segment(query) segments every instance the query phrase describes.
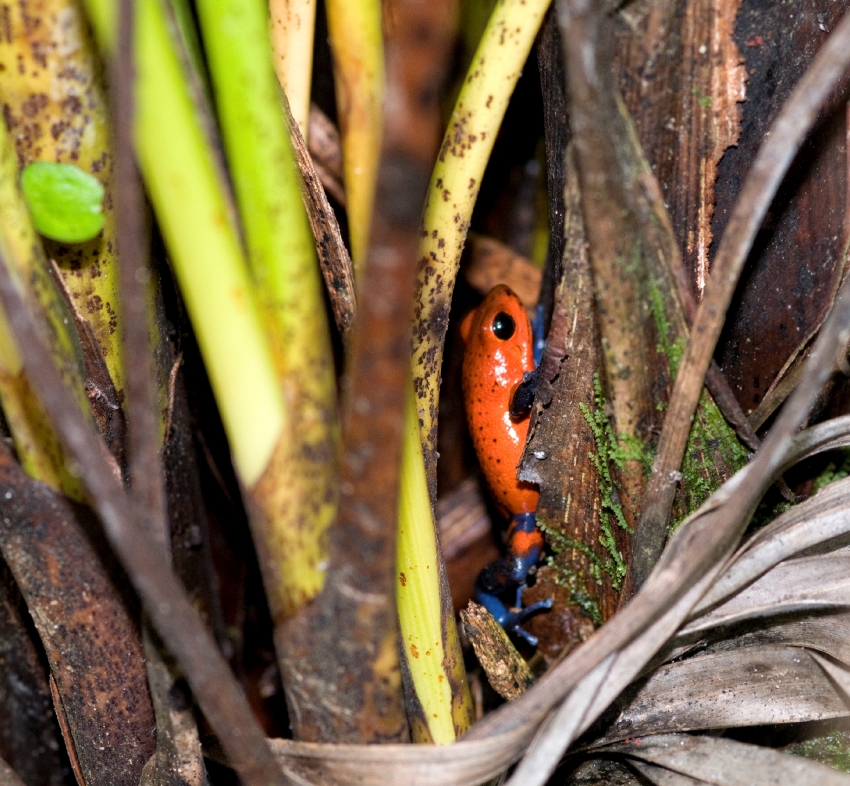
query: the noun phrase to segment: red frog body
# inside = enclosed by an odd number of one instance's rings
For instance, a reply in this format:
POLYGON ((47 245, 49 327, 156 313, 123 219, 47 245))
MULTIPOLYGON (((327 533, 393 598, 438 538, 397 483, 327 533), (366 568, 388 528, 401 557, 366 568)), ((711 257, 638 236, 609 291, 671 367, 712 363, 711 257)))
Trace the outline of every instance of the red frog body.
POLYGON ((534 337, 531 324, 519 298, 507 286, 499 285, 492 289, 479 307, 465 317, 460 328, 465 347, 462 376, 465 404, 472 440, 486 481, 500 510, 512 519, 506 538, 506 555, 484 568, 476 583, 476 597, 508 631, 521 635, 534 646, 538 641, 519 627, 521 621, 537 610, 551 607, 551 601, 545 601, 526 608, 521 608, 521 599, 528 573, 538 560, 543 547, 543 539, 534 516, 540 494, 535 486, 517 479, 517 467, 526 441, 530 419, 526 406, 516 413, 517 391, 535 370, 533 351, 534 337), (510 608, 500 596, 515 589, 516 593, 514 607, 510 608))
POLYGON ((527 413, 518 418, 511 415, 511 404, 516 391, 526 374, 534 371, 532 327, 522 303, 507 286, 498 285, 492 289, 480 306, 465 317, 460 329, 465 345, 462 378, 466 410, 472 439, 483 473, 501 511, 506 514, 533 513, 537 508, 539 493, 534 485, 518 480, 516 471, 526 440, 530 418, 527 413))

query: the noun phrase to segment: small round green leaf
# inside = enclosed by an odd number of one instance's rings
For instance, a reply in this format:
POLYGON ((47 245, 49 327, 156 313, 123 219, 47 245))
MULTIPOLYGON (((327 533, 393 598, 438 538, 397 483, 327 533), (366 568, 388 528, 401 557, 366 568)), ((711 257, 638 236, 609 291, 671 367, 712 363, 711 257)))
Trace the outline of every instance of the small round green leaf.
POLYGON ((96 178, 73 165, 45 162, 34 162, 23 170, 21 181, 22 189, 36 228, 39 233, 53 240, 70 243, 78 243, 92 239, 101 231, 104 221, 102 207, 104 188, 96 178))

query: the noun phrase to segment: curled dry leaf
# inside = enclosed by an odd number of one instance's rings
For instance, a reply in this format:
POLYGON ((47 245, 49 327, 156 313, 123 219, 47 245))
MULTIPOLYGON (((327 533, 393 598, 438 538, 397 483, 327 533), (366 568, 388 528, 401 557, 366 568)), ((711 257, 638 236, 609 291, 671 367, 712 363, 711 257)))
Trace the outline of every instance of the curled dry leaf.
POLYGON ((497 776, 506 769, 529 738, 527 730, 518 730, 471 745, 461 742, 448 746, 390 744, 377 746, 309 744, 280 739, 270 740, 271 748, 286 776, 298 784, 334 784, 338 786, 384 786, 389 783, 411 786, 433 786, 438 783, 454 786, 475 786, 497 776))
POLYGON ((614 657, 609 655, 589 676, 548 719, 541 727, 534 742, 533 752, 525 757, 515 771, 508 786, 543 786, 551 775, 564 752, 577 735, 585 714, 602 681, 608 674, 614 657))
POLYGON ((681 656, 698 645, 703 648, 705 653, 734 650, 739 648, 775 644, 802 647, 822 653, 842 662, 848 659, 846 649, 850 634, 850 615, 846 610, 838 611, 826 611, 763 621, 761 626, 746 625, 718 632, 713 635, 704 635, 695 644, 694 637, 678 637, 666 655, 667 659, 681 656), (678 642, 688 642, 682 648, 675 647, 678 642))
MULTIPOLYGON (((822 786, 848 786, 850 777, 820 764, 765 748, 716 737, 680 735, 661 735, 611 746, 608 750, 673 771, 701 783, 718 786, 793 786, 802 783, 816 783, 822 786)), ((657 781, 664 784, 672 781, 657 781)))
MULTIPOLYGON (((695 619, 681 630, 686 634, 722 625, 728 625, 747 619, 758 618, 783 613, 802 612, 832 607, 850 607, 850 554, 830 554, 791 560, 778 565, 749 586, 733 595, 724 603, 710 612, 695 619)), ((843 515, 846 521, 847 512, 845 507, 843 515)))
POLYGON ((649 734, 821 720, 850 714, 847 703, 818 664, 802 648, 777 644, 768 644, 701 655, 665 665, 654 672, 648 679, 631 687, 618 703, 621 712, 613 721, 603 725, 601 737, 594 745, 649 734))
POLYGON ((850 695, 850 670, 845 666, 840 665, 815 652, 811 652, 810 655, 813 659, 843 693, 846 700, 850 695))
POLYGON ((767 527, 759 532, 741 548, 712 588, 700 602, 695 612, 702 612, 727 599, 781 561, 817 544, 844 535, 850 528, 847 512, 850 480, 844 479, 828 486, 818 495, 784 513, 767 527))
MULTIPOLYGON (((352 262, 342 238, 338 222, 325 194, 320 164, 311 156, 312 146, 318 135, 311 134, 311 148, 309 152, 289 109, 285 96, 281 96, 282 101, 301 176, 302 195, 316 244, 321 269, 336 325, 343 340, 347 341, 354 319, 356 304, 352 262)), ((312 131, 314 111, 321 112, 314 107, 310 113, 312 131)))
POLYGON ((325 189, 341 206, 345 208, 345 195, 342 170, 342 153, 338 129, 321 109, 314 102, 310 107, 308 121, 309 125, 308 140, 308 149, 317 175, 325 189))

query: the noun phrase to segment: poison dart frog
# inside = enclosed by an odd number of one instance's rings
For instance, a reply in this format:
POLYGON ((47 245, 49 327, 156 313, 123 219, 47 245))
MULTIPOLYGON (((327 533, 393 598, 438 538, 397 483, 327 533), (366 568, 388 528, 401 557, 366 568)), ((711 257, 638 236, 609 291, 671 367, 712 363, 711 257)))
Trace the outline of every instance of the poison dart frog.
POLYGON ((500 510, 511 519, 506 535, 506 555, 483 568, 476 581, 475 599, 488 609, 507 632, 520 635, 534 647, 538 640, 519 626, 528 616, 552 605, 551 599, 522 608, 521 600, 529 572, 538 562, 544 543, 534 517, 540 493, 534 485, 517 479, 517 468, 527 437, 535 376, 535 354, 542 354, 542 342, 535 340, 534 331, 521 301, 507 286, 499 285, 491 290, 480 306, 465 317, 460 329, 465 346, 462 377, 465 404, 472 440, 488 485, 500 510), (503 597, 515 592, 512 608, 503 597))

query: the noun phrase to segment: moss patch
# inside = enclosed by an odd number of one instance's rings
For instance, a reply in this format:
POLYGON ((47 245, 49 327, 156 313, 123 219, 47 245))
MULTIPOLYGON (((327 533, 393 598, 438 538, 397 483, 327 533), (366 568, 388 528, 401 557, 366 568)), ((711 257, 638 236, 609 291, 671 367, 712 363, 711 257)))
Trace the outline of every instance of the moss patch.
MULTIPOLYGON (((594 408, 581 403, 580 409, 594 437, 597 453, 591 453, 589 457, 598 475, 600 498, 599 520, 600 528, 599 543, 603 547, 604 557, 589 545, 569 538, 554 528, 540 524, 556 556, 570 549, 577 551, 587 558, 589 565, 589 578, 599 584, 607 574, 615 589, 619 589, 626 572, 626 562, 616 545, 615 526, 631 534, 632 530, 625 517, 618 499, 618 487, 611 468, 623 469, 628 461, 638 460, 645 471, 651 464, 652 456, 647 454, 639 440, 622 440, 618 439, 605 412, 605 402, 600 378, 597 373, 594 377, 594 408)), ((562 566, 557 559, 549 562, 556 575, 556 583, 568 589, 576 598, 576 603, 593 619, 599 618, 598 606, 593 613, 584 607, 593 594, 586 590, 586 586, 572 570, 562 566)))
MULTIPOLYGON (((747 464, 749 455, 709 395, 703 389, 694 419, 682 463, 682 483, 678 498, 677 509, 679 513, 671 523, 671 532, 693 511, 697 509, 724 481, 728 475, 720 470, 728 470, 729 476, 747 464)), ((665 356, 669 364, 671 378, 675 379, 686 347, 686 340, 681 336, 671 341, 671 327, 665 311, 663 294, 658 283, 654 282, 650 289, 650 303, 659 338, 657 351, 665 356)))
POLYGON ((850 773, 850 732, 835 730, 827 735, 802 742, 795 745, 788 749, 789 753, 822 763, 844 773, 850 773))
POLYGON ((812 487, 811 495, 814 495, 827 485, 850 475, 850 448, 842 448, 835 451, 836 459, 829 462, 815 480, 812 487))

